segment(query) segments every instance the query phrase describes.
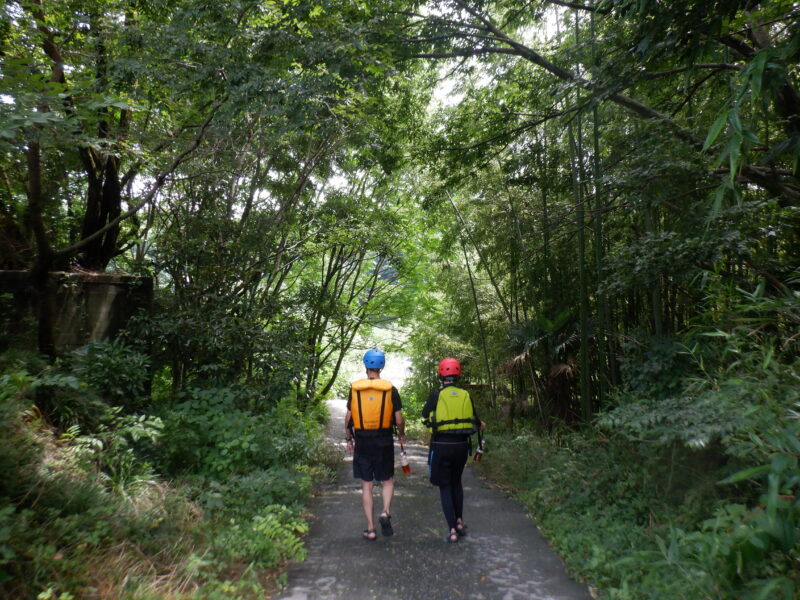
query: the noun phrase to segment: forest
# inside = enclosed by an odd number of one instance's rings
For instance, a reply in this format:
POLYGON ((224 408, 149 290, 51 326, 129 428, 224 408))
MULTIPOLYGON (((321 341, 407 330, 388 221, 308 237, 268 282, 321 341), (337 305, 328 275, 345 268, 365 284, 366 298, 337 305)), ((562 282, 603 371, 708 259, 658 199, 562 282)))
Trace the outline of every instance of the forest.
POLYGON ((800 5, 787 0, 427 0, 5 0, 0 15, 0 269, 25 273, 36 308, 24 324, 34 344, 20 341, 10 293, 0 293, 0 597, 41 599, 266 598, 282 586, 286 561, 304 558, 305 502, 341 460, 324 443, 325 400, 347 393, 351 363, 376 344, 413 365, 402 392, 412 434, 424 435, 418 412, 435 383, 437 361, 456 356, 488 427, 482 474, 520 499, 575 578, 590 584, 596 597, 615 600, 680 599, 792 600, 800 595, 800 5), (56 344, 51 273, 123 273, 153 280, 155 297, 116 336, 65 349, 56 344))

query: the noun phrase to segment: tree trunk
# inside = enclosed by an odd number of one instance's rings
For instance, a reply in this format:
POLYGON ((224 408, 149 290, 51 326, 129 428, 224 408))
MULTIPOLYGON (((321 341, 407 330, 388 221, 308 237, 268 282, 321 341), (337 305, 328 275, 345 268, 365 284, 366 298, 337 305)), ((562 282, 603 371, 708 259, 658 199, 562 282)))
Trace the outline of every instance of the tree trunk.
MULTIPOLYGON (((569 127, 569 136, 574 162, 572 171, 576 205, 576 222, 578 238, 578 254, 580 334, 580 359, 579 373, 581 414, 583 421, 588 423, 591 418, 592 410, 592 402, 590 386, 590 369, 588 331, 589 314, 588 297, 588 286, 586 268, 585 211, 583 187, 585 179, 584 161, 582 139, 582 119, 580 114, 576 118, 577 126, 577 142, 570 122, 569 127)), ((575 29, 576 43, 579 43, 579 24, 576 12, 575 19, 575 29)))
MULTIPOLYGON (((82 153, 84 157, 84 166, 88 182, 86 200, 86 208, 81 235, 85 239, 111 222, 121 214, 121 199, 122 189, 119 176, 119 158, 112 156, 101 158, 94 152, 86 150, 82 153)), ((116 225, 90 242, 82 252, 79 262, 85 268, 100 271, 104 270, 115 255, 120 226, 116 225)))
POLYGON ((464 255, 472 294, 476 312, 476 316, 478 323, 481 340, 487 379, 490 387, 492 402, 496 401, 494 379, 492 375, 489 359, 485 333, 476 291, 472 271, 469 263, 469 259, 465 242, 462 235, 462 248, 464 255))
MULTIPOLYGON (((593 146, 593 184, 595 212, 593 222, 595 268, 597 288, 601 287, 604 260, 603 231, 603 204, 600 183, 601 176, 600 169, 599 118, 599 110, 595 104, 592 111, 593 126, 592 130, 593 146)), ((610 324, 608 316, 608 301, 605 292, 600 289, 597 293, 597 302, 598 324, 595 335, 597 340, 598 406, 602 407, 605 403, 606 385, 608 374, 608 345, 607 341, 610 330, 610 324)), ((595 35, 595 14, 592 10, 590 23, 591 27, 591 47, 593 68, 598 68, 595 35)))
POLYGON ((571 123, 568 128, 572 153, 571 168, 576 207, 576 224, 578 235, 579 314, 580 344, 579 378, 581 415, 585 423, 591 419, 592 407, 589 382, 590 376, 589 370, 588 317, 588 291, 585 261, 585 231, 584 224, 585 220, 582 187, 580 179, 582 154, 576 143, 571 123))
POLYGON ((37 322, 37 344, 39 352, 52 358, 56 357, 55 349, 53 320, 54 294, 50 281, 49 274, 53 259, 53 254, 46 231, 43 214, 45 201, 42 186, 41 159, 41 149, 37 140, 30 140, 26 152, 28 183, 27 190, 28 206, 27 219, 29 229, 33 232, 37 250, 35 262, 31 270, 31 285, 36 298, 37 322))

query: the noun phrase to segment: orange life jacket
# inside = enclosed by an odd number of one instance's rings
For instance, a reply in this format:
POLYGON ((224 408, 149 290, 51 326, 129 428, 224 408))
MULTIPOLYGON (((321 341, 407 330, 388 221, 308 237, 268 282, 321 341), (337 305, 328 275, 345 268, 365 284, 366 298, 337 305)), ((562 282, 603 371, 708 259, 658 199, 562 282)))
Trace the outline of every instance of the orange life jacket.
POLYGON ((353 383, 351 389, 350 409, 352 414, 353 427, 358 430, 378 430, 391 428, 393 412, 392 395, 392 384, 388 381, 380 379, 361 379, 353 383))

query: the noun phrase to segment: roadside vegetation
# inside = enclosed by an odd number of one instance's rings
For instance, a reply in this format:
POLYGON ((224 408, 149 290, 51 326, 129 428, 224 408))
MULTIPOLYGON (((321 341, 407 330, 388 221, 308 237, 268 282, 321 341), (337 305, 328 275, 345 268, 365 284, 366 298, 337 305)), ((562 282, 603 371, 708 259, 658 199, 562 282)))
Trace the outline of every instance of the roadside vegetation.
POLYGON ((561 426, 545 429, 535 423, 510 425, 487 435, 489 449, 480 472, 522 501, 553 546, 565 559, 573 575, 591 584, 601 597, 618 599, 705 598, 797 598, 798 532, 800 509, 797 502, 800 405, 797 395, 798 367, 760 360, 769 354, 756 347, 739 353, 746 364, 707 380, 677 376, 679 384, 672 393, 655 397, 631 393, 620 399, 638 407, 617 407, 599 415, 592 430, 579 432, 561 426))
POLYGON ((0 574, 5 598, 256 598, 276 589, 283 563, 304 557, 300 537, 307 529, 301 514, 315 480, 325 479, 331 467, 321 446, 320 415, 301 415, 291 403, 258 406, 259 390, 242 385, 229 388, 190 386, 176 398, 164 396, 145 411, 132 413, 111 402, 117 385, 129 400, 143 400, 129 393, 143 392, 150 368, 145 356, 125 343, 98 343, 66 356, 59 366, 45 366, 33 356, 9 352, 2 356, 4 374, 0 379, 2 418, 2 495, 5 499, 0 516, 0 574), (53 403, 46 420, 36 403, 37 396, 53 403), (102 369, 87 369, 89 357, 102 358, 102 369))

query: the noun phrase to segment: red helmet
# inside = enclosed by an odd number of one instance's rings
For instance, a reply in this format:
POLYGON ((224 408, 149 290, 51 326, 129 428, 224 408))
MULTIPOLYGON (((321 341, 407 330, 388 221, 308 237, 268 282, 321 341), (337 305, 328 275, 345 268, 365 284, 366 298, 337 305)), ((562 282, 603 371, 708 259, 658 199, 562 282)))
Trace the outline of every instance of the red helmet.
POLYGON ((440 376, 454 376, 461 375, 461 366, 458 360, 451 358, 446 358, 441 360, 438 366, 438 372, 440 376))

